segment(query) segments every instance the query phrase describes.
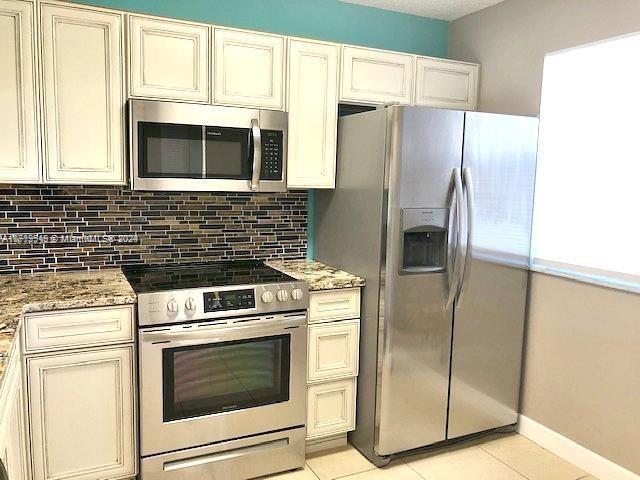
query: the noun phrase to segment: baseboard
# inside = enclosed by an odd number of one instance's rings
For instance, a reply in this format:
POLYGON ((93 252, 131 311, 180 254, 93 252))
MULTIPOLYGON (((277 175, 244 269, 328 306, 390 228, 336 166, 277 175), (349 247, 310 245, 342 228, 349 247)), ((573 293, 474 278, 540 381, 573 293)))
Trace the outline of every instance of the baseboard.
POLYGON ((326 450, 342 447, 347 445, 347 434, 345 433, 339 434, 306 441, 306 454, 311 454, 326 450))
POLYGON ((640 480, 640 476, 601 456, 537 422, 525 416, 519 415, 518 433, 558 456, 568 461, 597 478, 601 480, 640 480))

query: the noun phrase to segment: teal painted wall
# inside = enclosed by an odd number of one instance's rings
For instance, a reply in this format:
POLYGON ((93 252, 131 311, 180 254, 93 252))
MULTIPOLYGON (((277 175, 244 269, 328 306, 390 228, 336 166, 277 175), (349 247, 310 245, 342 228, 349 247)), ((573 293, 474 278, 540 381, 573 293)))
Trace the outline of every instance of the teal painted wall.
MULTIPOLYGON (((214 24, 330 41, 446 58, 448 51, 448 22, 345 3, 335 0, 73 0, 80 3, 214 24)), ((308 258, 313 258, 314 246, 313 209, 314 195, 311 189, 308 196, 309 204, 308 229, 308 258)))
POLYGON ((432 56, 446 57, 448 45, 448 22, 345 3, 335 0, 74 0, 81 3, 221 25, 347 43, 432 56))

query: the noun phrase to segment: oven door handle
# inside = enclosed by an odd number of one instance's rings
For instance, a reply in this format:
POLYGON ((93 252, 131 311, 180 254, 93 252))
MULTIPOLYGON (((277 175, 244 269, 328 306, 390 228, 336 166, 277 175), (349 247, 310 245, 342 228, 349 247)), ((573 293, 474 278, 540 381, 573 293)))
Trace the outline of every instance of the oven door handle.
POLYGON ((261 132, 258 119, 251 119, 251 130, 253 141, 253 167, 250 187, 251 191, 257 191, 259 187, 260 181, 262 157, 261 132))
POLYGON ((244 338, 249 338, 261 335, 275 335, 287 333, 288 331, 305 325, 306 321, 306 315, 302 315, 285 321, 281 320, 276 322, 263 322, 244 325, 233 324, 233 325, 226 324, 204 328, 196 328, 183 331, 178 331, 167 329, 163 330, 141 331, 140 338, 143 343, 150 343, 172 341, 200 341, 208 343, 217 343, 227 341, 225 337, 244 338))

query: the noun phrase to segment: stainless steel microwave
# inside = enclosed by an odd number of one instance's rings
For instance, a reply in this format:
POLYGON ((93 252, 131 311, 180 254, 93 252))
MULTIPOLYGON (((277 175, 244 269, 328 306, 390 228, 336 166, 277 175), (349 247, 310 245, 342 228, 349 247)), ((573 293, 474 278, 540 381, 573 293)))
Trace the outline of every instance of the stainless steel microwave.
POLYGON ((287 113, 277 111, 143 100, 129 100, 129 115, 131 180, 133 190, 265 192, 286 192, 287 126, 287 113))

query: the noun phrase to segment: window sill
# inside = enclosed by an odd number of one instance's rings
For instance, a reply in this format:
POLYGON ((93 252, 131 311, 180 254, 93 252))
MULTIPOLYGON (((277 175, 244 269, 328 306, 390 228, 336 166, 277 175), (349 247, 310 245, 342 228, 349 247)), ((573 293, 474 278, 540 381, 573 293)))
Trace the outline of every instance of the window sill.
POLYGON ((552 267, 537 265, 532 265, 530 268, 531 271, 539 273, 571 279, 580 282, 633 293, 640 293, 640 284, 630 282, 626 282, 622 280, 612 279, 594 275, 590 275, 569 270, 552 267))

